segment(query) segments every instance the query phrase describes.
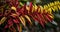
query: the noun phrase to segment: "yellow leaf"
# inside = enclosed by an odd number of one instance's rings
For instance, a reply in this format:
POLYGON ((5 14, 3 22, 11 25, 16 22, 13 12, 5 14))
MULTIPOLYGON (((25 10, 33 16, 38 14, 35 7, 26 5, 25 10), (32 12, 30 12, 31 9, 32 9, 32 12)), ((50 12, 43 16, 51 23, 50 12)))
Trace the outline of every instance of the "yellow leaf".
POLYGON ((50 7, 50 4, 48 4, 48 7, 50 7))
POLYGON ((30 21, 31 25, 32 23, 32 22, 29 16, 25 15, 25 18, 30 21))
POLYGON ((39 6, 38 12, 40 12, 41 8, 39 6))
POLYGON ((30 9, 27 5, 26 8, 29 14, 30 9))
POLYGON ((17 14, 13 14, 10 16, 17 16, 17 14))
POLYGON ((49 15, 53 20, 54 16, 52 15, 49 15))
POLYGON ((52 9, 50 7, 47 11, 51 14, 52 13, 52 9))
POLYGON ((20 5, 23 6, 23 3, 20 2, 20 5))
POLYGON ((60 6, 60 1, 59 4, 60 6))
POLYGON ((18 32, 22 32, 22 26, 20 24, 20 31, 18 32))
POLYGON ((0 20, 0 25, 5 22, 5 20, 8 18, 4 17, 0 20))
POLYGON ((45 9, 46 14, 48 11, 48 9, 45 9))
POLYGON ((34 7, 35 10, 33 11, 37 11, 37 7, 38 8, 36 4, 34 7))
POLYGON ((23 16, 20 16, 19 18, 21 22, 25 27, 26 25, 25 20, 23 16))
POLYGON ((59 1, 55 1, 57 2, 58 5, 59 3, 59 1))
POLYGON ((34 5, 32 8, 32 14, 34 11, 34 5))
POLYGON ((44 9, 48 9, 48 6, 46 5, 44 5, 44 9))
POLYGON ((55 13, 55 10, 52 6, 51 8, 55 13))
POLYGON ((58 5, 59 11, 60 9, 60 5, 58 5))
POLYGON ((53 1, 51 4, 50 2, 50 7, 54 6, 54 5, 53 1))
POLYGON ((43 7, 41 6, 40 5, 41 13, 43 13, 43 7))
POLYGON ((16 7, 12 6, 11 9, 16 11, 16 7))
POLYGON ((58 7, 56 6, 54 6, 54 8, 57 12, 58 11, 58 7))
POLYGON ((55 0, 54 3, 56 6, 58 4, 55 0))

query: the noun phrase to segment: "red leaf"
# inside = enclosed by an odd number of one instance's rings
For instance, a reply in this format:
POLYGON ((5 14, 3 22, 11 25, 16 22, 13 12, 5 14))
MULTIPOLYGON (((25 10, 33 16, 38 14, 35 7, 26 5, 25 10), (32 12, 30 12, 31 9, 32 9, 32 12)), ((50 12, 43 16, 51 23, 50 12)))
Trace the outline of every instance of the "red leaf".
POLYGON ((26 9, 26 4, 24 4, 24 14, 29 14, 27 13, 28 11, 26 9))
POLYGON ((17 24, 18 23, 19 23, 18 19, 13 19, 13 22, 17 24))
POLYGON ((4 14, 0 13, 0 17, 4 14))
POLYGON ((30 13, 32 10, 32 2, 30 2, 30 7, 29 5, 30 9, 30 13))
POLYGON ((9 19, 8 21, 8 25, 10 28, 13 24, 13 23, 12 19, 9 19))
POLYGON ((49 15, 48 13, 47 16, 51 21, 53 20, 49 15))
POLYGON ((45 22, 46 24, 46 19, 45 21, 43 14, 39 14, 40 17, 44 24, 45 22))
POLYGON ((8 24, 12 24, 13 23, 11 18, 10 20, 9 18, 8 23, 8 24))
POLYGON ((8 28, 8 25, 5 25, 4 29, 8 28))
POLYGON ((39 19, 39 23, 43 26, 41 27, 44 27, 44 23, 40 15, 37 13, 37 18, 39 19))
POLYGON ((12 26, 13 24, 12 19, 9 19, 7 23, 9 23, 3 28, 8 28, 12 26))
POLYGON ((16 32, 16 30, 13 26, 9 28, 12 32, 16 32))
POLYGON ((15 0, 15 4, 18 9, 19 4, 18 0, 15 0))
POLYGON ((20 25, 18 24, 16 24, 19 32, 20 29, 20 25))
POLYGON ((33 21, 38 21, 38 19, 36 18, 31 14, 28 15, 30 16, 35 20, 33 21))
POLYGON ((50 22, 51 22, 51 20, 48 15, 44 15, 46 19, 50 22))

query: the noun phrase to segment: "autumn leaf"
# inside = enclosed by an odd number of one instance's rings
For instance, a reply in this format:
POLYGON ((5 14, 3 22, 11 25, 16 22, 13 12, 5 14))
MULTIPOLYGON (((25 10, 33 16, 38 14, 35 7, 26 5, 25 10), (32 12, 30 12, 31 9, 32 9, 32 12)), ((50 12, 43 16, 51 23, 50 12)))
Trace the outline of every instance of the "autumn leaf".
POLYGON ((0 25, 5 22, 7 18, 5 17, 3 17, 0 21, 0 25))
POLYGON ((27 15, 25 15, 25 18, 28 20, 31 25, 32 25, 32 22, 29 16, 27 15))
POLYGON ((26 25, 25 18, 22 16, 19 17, 19 18, 21 22, 25 27, 26 25))

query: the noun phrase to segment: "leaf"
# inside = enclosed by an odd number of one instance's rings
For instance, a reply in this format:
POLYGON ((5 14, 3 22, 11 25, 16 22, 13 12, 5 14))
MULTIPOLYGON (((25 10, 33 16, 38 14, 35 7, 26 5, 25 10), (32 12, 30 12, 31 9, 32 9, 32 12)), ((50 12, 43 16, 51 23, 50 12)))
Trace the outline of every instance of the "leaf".
POLYGON ((0 11, 0 17, 3 15, 0 11))
POLYGON ((54 1, 54 4, 57 5, 58 4, 57 1, 54 1))
POLYGON ((0 8, 0 12, 3 13, 4 10, 1 6, 0 8))
POLYGON ((4 17, 0 20, 0 25, 5 22, 5 20, 8 18, 4 17))
POLYGON ((51 8, 53 11, 54 13, 55 11, 55 10, 52 6, 51 8))
POLYGON ((29 16, 25 15, 25 17, 30 23, 31 25, 32 23, 32 22, 29 16))
POLYGON ((28 15, 32 17, 34 21, 38 21, 37 18, 35 18, 32 14, 31 16, 30 14, 28 15))
POLYGON ((29 14, 30 9, 27 5, 26 8, 26 9, 28 12, 29 14))
POLYGON ((32 2, 30 2, 30 6, 28 7, 30 7, 30 11, 29 12, 33 11, 32 10, 32 2))
POLYGON ((53 2, 51 3, 50 4, 51 7, 55 5, 54 4, 53 2))
POLYGON ((47 15, 49 16, 53 19, 54 19, 54 15, 52 13, 51 15, 47 15))
POLYGON ((13 16, 11 17, 16 18, 17 14, 15 14, 11 13, 13 14, 9 16, 13 16))
POLYGON ((47 21, 45 20, 43 15, 45 14, 39 14, 40 17, 44 23, 47 23, 47 21))
POLYGON ((9 28, 12 32, 16 32, 16 30, 13 26, 9 28))
POLYGON ((50 18, 50 16, 46 15, 44 15, 46 19, 50 22, 54 19, 50 18))
POLYGON ((22 25, 17 24, 18 31, 21 32, 22 32, 22 25))
POLYGON ((13 19, 13 22, 17 24, 18 23, 19 23, 18 19, 13 19))
POLYGON ((9 28, 8 24, 6 25, 5 25, 4 29, 9 28))
POLYGON ((32 14, 34 11, 34 5, 32 8, 32 14))
POLYGON ((43 13, 43 9, 44 10, 42 6, 40 6, 40 13, 43 13))
POLYGON ((26 25, 25 20, 23 16, 20 16, 19 18, 21 22, 25 27, 26 25))
POLYGON ((52 22, 53 18, 51 18, 51 15, 50 17, 48 13, 47 16, 52 22))
POLYGON ((50 6, 50 4, 46 4, 48 5, 49 8, 50 6))
POLYGON ((58 7, 56 6, 54 6, 54 8, 57 12, 58 11, 58 7))
POLYGON ((59 11, 60 9, 60 5, 58 5, 59 11))
POLYGON ((44 9, 48 9, 48 6, 46 5, 44 5, 44 9))
POLYGON ((34 5, 34 9, 36 10, 33 11, 37 11, 37 7, 38 9, 37 5, 34 5))
POLYGON ((51 14, 52 13, 52 9, 50 7, 47 11, 49 11, 47 12, 51 14))
POLYGON ((18 32, 22 32, 22 26, 20 24, 20 31, 18 32))
POLYGON ((43 27, 44 27, 44 23, 40 15, 38 13, 37 15, 38 20, 39 18, 39 22, 42 26, 43 27))
POLYGON ((9 27, 13 26, 13 22, 11 18, 8 20, 8 25, 9 27))
POLYGON ((20 2, 20 5, 23 6, 23 3, 20 2))
POLYGON ((16 7, 11 7, 12 10, 16 11, 16 7))

